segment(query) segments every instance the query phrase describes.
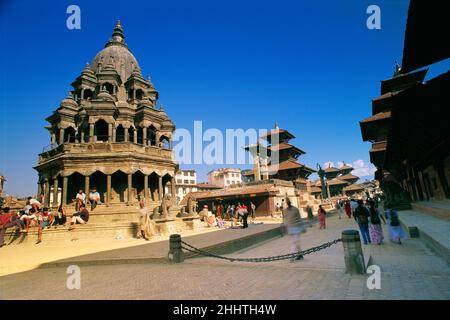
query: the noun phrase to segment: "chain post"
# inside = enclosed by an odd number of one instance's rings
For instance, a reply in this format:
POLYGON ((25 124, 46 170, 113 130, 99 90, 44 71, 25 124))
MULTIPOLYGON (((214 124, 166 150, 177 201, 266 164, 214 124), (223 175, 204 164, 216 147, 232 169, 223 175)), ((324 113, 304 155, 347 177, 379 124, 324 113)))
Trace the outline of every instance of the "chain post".
POLYGON ((344 230, 342 233, 342 240, 344 251, 344 256, 346 269, 346 273, 355 274, 365 274, 365 268, 364 257, 362 249, 361 244, 359 233, 357 230, 344 230))
POLYGON ((180 263, 184 261, 184 257, 182 249, 182 244, 181 235, 177 234, 172 234, 171 236, 170 234, 169 245, 169 249, 168 258, 170 262, 176 263, 180 263))

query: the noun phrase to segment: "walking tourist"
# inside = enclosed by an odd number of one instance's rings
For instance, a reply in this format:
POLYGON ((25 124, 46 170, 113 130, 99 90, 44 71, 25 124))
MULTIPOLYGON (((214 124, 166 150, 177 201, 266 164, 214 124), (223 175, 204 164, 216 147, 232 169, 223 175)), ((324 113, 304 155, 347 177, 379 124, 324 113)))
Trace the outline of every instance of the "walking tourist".
POLYGON ((291 199, 287 198, 287 207, 283 211, 283 224, 285 231, 291 238, 291 244, 290 253, 299 253, 295 258, 291 258, 291 262, 298 260, 303 260, 303 255, 300 254, 301 250, 300 236, 304 229, 304 224, 300 215, 299 209, 292 205, 290 200, 291 199))
POLYGON ((319 205, 318 214, 319 225, 319 229, 326 229, 326 216, 327 212, 323 209, 322 205, 319 205))
POLYGON ((386 208, 385 215, 387 220, 390 239, 393 242, 395 242, 399 244, 402 244, 401 239, 405 239, 406 237, 406 233, 402 226, 401 226, 397 211, 392 208, 392 205, 387 205, 386 208))
POLYGON ((91 206, 91 211, 93 211, 96 207, 100 201, 100 195, 97 191, 96 187, 93 187, 89 195, 89 199, 91 206))
POLYGON ((75 229, 75 225, 78 223, 81 224, 85 224, 88 222, 89 218, 89 212, 86 208, 84 204, 81 204, 80 207, 79 211, 75 212, 72 217, 71 221, 71 225, 68 230, 70 231, 74 229, 75 229))
POLYGON ((76 210, 79 211, 82 205, 85 205, 86 198, 86 194, 84 193, 82 189, 79 189, 78 193, 77 193, 75 201, 76 201, 76 210))
POLYGON ((342 208, 340 204, 340 201, 336 201, 335 205, 335 209, 336 209, 338 214, 338 218, 341 219, 342 212, 342 208))
POLYGON ((256 205, 252 202, 250 202, 250 211, 251 219, 251 223, 254 223, 255 219, 256 205))
POLYGON ((384 238, 383 231, 381 225, 381 221, 382 219, 385 225, 386 221, 383 215, 380 215, 379 212, 378 208, 376 208, 376 204, 374 200, 369 202, 370 206, 370 227, 369 225, 370 236, 372 243, 381 245, 384 238))
POLYGON ((369 211, 364 205, 362 200, 358 200, 358 205, 353 214, 355 219, 358 224, 365 245, 372 242, 371 241, 369 230, 369 219, 370 215, 369 211))
POLYGON ((345 212, 349 219, 351 218, 352 214, 352 210, 351 205, 349 201, 346 201, 344 205, 344 208, 345 212))
POLYGON ((306 209, 309 225, 309 227, 312 227, 312 222, 314 218, 313 214, 313 210, 311 206, 308 204, 307 203, 306 209))
POLYGON ((4 244, 4 237, 6 232, 8 228, 17 227, 16 231, 20 231, 21 227, 20 221, 16 213, 11 211, 9 207, 4 207, 0 216, 0 249, 4 244))
POLYGON ((248 210, 246 205, 244 203, 240 208, 240 216, 242 217, 242 221, 243 225, 242 228, 248 228, 248 210))

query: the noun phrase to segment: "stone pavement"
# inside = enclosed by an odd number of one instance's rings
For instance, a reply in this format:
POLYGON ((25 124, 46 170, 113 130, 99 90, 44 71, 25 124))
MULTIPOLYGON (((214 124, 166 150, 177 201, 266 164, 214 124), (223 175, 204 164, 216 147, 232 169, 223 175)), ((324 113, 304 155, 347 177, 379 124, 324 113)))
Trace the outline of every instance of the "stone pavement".
MULTIPOLYGON (((450 268, 444 260, 436 255, 419 239, 407 239, 402 246, 386 241, 382 246, 372 245, 364 246, 365 255, 373 255, 373 262, 381 267, 381 289, 369 290, 366 285, 367 275, 345 275, 342 248, 340 243, 322 251, 306 256, 304 261, 295 262, 283 261, 264 263, 229 262, 210 258, 199 258, 189 259, 180 264, 154 263, 81 267, 81 290, 67 290, 66 285, 67 276, 65 268, 41 268, 0 278, 0 298, 5 299, 211 299, 277 299, 450 299, 450 268)), ((338 238, 342 230, 356 227, 353 219, 331 217, 328 221, 326 230, 319 230, 316 224, 302 236, 303 248, 308 248, 338 238)), ((284 237, 271 240, 257 246, 243 250, 229 256, 255 257, 281 254, 289 251, 289 237, 284 237)))
MULTIPOLYGON (((44 230, 43 242, 38 245, 31 243, 5 246, 0 249, 0 276, 31 270, 44 265, 61 265, 69 263, 89 264, 99 264, 103 263, 110 264, 119 262, 126 263, 132 263, 143 260, 151 261, 156 260, 166 260, 169 246, 168 241, 169 236, 155 236, 149 241, 131 238, 119 240, 112 238, 89 238, 85 239, 81 237, 76 241, 64 240, 57 241, 51 240, 46 241, 44 230)), ((281 221, 271 219, 261 220, 262 224, 250 225, 249 229, 221 229, 205 227, 195 231, 183 231, 182 237, 198 247, 204 247, 234 240, 273 229, 278 227, 281 221)))

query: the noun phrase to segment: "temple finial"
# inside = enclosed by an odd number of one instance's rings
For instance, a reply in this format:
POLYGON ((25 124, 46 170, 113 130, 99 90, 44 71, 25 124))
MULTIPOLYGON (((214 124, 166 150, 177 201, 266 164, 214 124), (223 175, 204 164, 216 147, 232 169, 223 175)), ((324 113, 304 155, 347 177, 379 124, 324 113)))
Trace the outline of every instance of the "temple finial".
POLYGON ((124 38, 125 38, 122 27, 120 23, 120 20, 117 20, 112 36, 113 40, 120 42, 123 42, 124 38))
POLYGON ((275 122, 275 129, 278 130, 279 128, 278 122, 275 122))

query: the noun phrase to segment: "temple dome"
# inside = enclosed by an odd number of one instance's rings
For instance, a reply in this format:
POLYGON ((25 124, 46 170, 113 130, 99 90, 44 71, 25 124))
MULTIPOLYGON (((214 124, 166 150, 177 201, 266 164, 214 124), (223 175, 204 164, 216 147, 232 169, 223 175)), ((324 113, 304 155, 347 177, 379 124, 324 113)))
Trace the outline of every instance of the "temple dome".
POLYGON ((131 75, 135 69, 140 67, 136 59, 129 49, 124 40, 125 37, 119 21, 118 21, 114 30, 112 37, 101 51, 96 55, 91 64, 91 68, 97 75, 107 64, 112 64, 119 75, 124 83, 131 75))

